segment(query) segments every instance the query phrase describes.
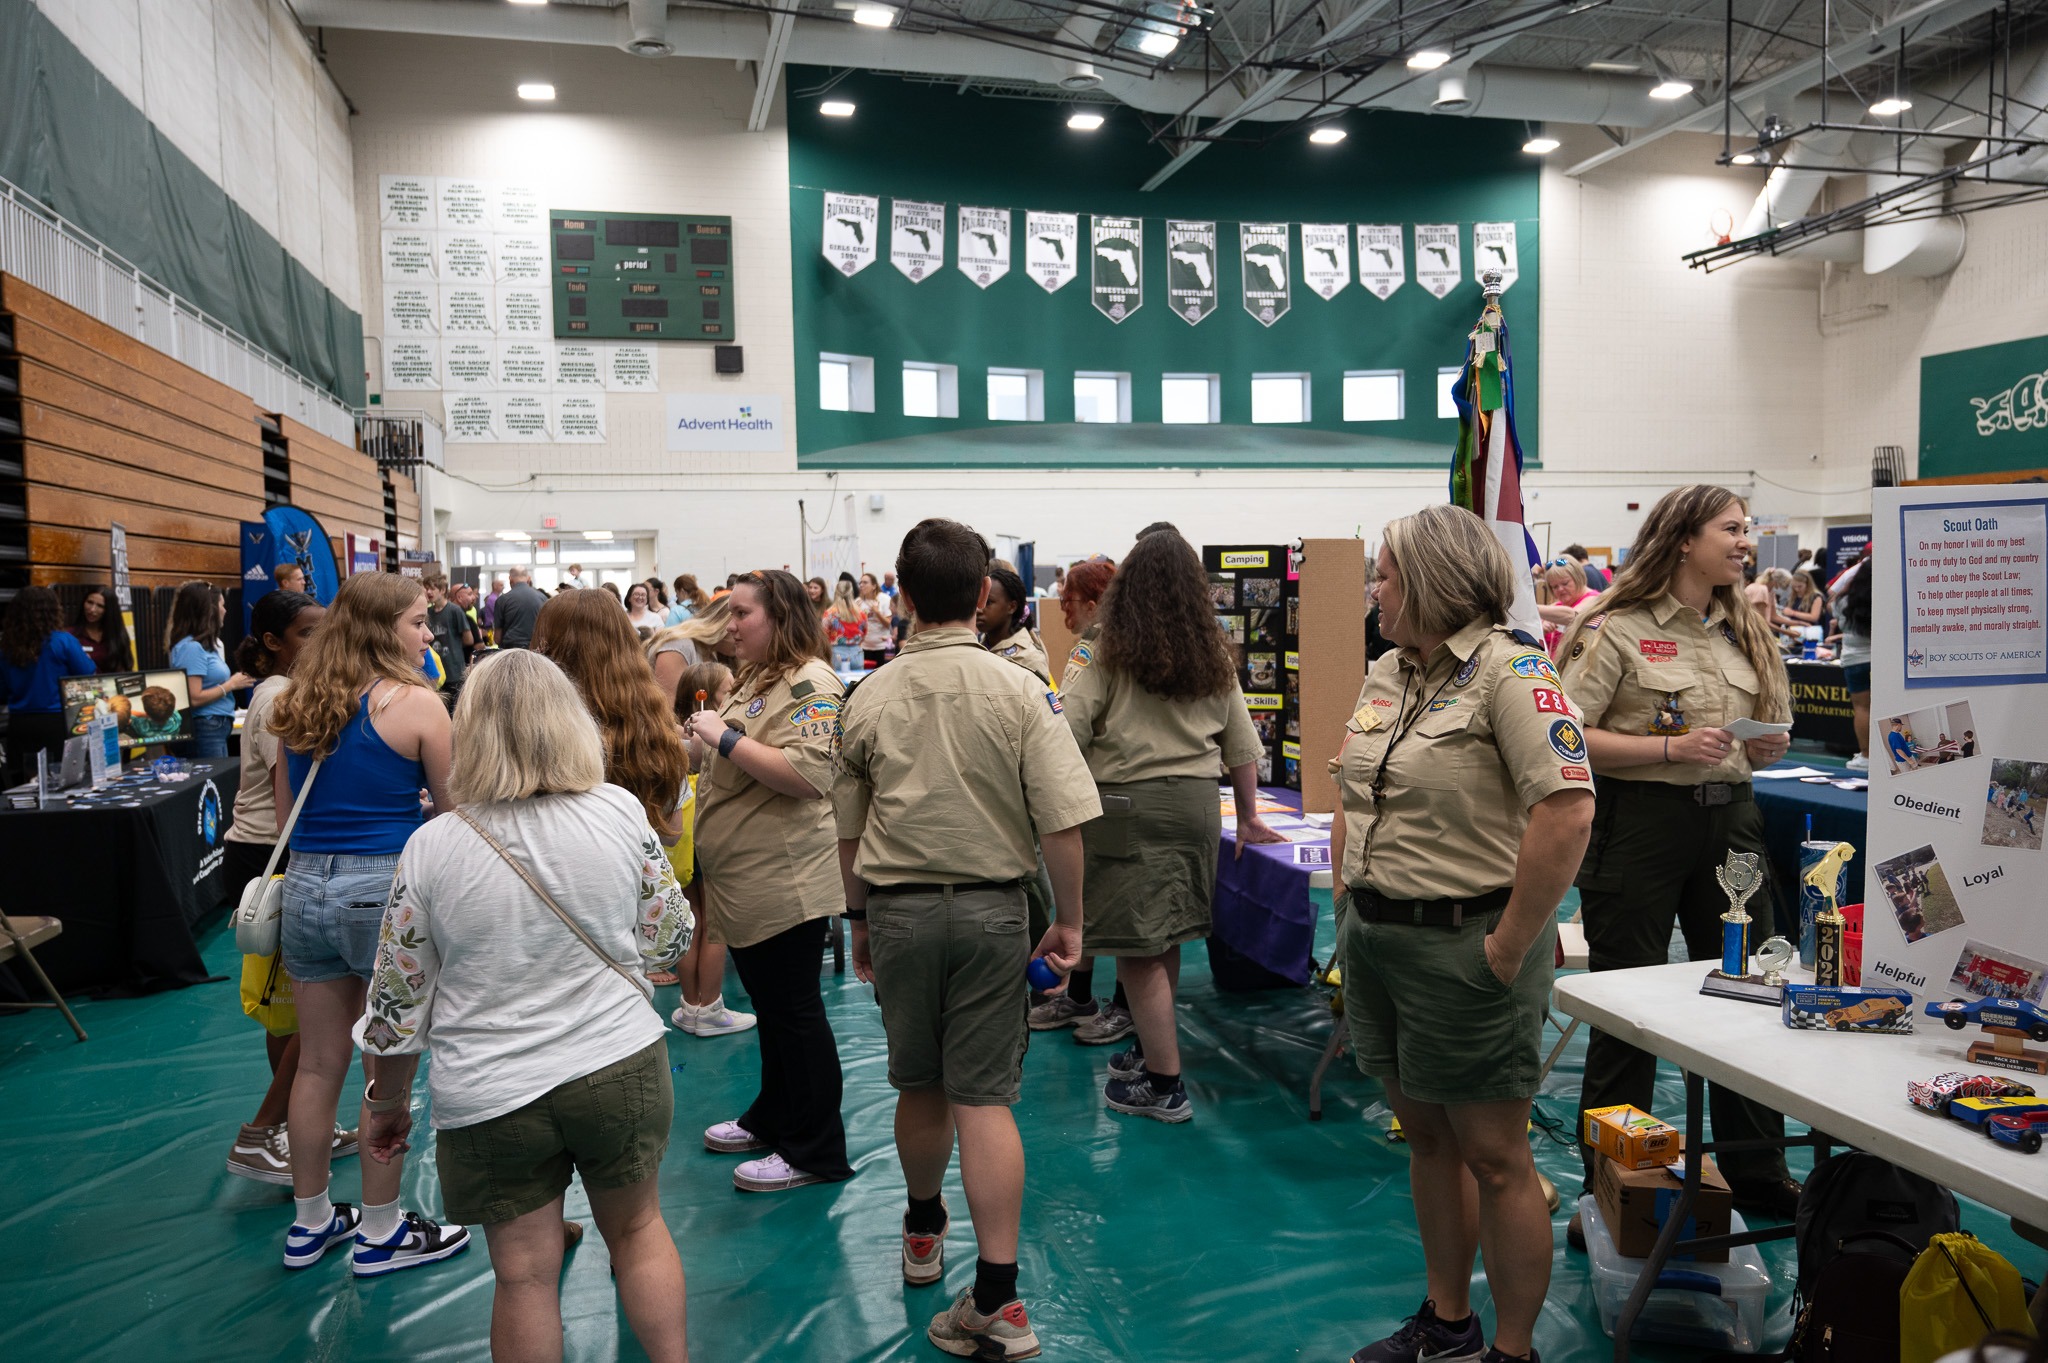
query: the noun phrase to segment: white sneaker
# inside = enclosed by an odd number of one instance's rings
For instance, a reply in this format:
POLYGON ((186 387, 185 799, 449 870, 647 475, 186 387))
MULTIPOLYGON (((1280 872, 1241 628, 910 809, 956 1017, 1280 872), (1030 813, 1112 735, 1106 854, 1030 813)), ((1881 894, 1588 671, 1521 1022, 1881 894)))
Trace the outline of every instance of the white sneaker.
POLYGON ((693 1033, 696 1019, 703 1009, 699 1006, 690 1004, 686 1001, 671 1013, 671 1022, 679 1029, 687 1033, 693 1033))
POLYGON ((742 1153, 768 1149, 768 1143, 763 1141, 734 1121, 724 1121, 707 1128, 703 1134, 703 1143, 707 1150, 716 1153, 742 1153))
POLYGON ((769 1154, 759 1159, 745 1161, 734 1168, 733 1181, 738 1190, 755 1192, 778 1191, 823 1182, 822 1177, 796 1169, 778 1154, 769 1154))
POLYGON ((685 1021, 680 1015, 682 1010, 678 1010, 677 1023, 684 1031, 699 1037, 710 1037, 741 1033, 756 1027, 757 1019, 755 1015, 733 1011, 725 1006, 721 996, 708 1004, 692 1008, 685 1005, 694 1015, 685 1021))
POLYGON ((1848 771, 1868 771, 1870 766, 1868 754, 1858 754, 1848 759, 1845 765, 1848 771))

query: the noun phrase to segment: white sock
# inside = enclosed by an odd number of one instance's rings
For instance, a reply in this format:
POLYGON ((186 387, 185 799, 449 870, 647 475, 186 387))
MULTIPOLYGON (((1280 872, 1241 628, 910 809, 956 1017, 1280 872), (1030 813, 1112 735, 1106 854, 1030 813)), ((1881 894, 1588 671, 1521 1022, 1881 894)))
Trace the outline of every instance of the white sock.
POLYGON ((306 1229, 323 1229, 331 1223, 334 1215, 334 1208, 329 1196, 329 1189, 324 1189, 312 1197, 296 1198, 295 1224, 306 1229))
POLYGON ((706 1020, 712 1020, 725 1011, 722 994, 698 1008, 699 1015, 706 1020))
POLYGON ((360 1237, 372 1243, 381 1243, 391 1238, 398 1230, 403 1221, 399 1200, 395 1199, 388 1203, 379 1205, 364 1205, 361 1210, 360 1237))

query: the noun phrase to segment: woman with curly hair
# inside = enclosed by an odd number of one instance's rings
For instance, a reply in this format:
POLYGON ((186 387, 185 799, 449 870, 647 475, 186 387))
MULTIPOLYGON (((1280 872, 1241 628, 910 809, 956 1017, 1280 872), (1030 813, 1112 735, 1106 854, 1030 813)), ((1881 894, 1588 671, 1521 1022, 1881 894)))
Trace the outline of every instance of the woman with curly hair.
POLYGON ((828 795, 836 774, 842 685, 828 664, 819 616, 799 579, 783 570, 765 570, 740 577, 731 592, 731 633, 741 665, 731 697, 722 708, 697 710, 688 719, 688 732, 712 754, 699 780, 696 843, 706 934, 726 946, 757 1012, 761 1075, 758 1095, 744 1114, 706 1129, 703 1143, 714 1152, 759 1154, 736 1167, 733 1183, 742 1191, 772 1191, 852 1177, 840 1109, 844 1074, 818 980, 827 923, 845 907, 837 831, 828 795))
POLYGON ((133 645, 114 592, 105 586, 96 585, 89 588, 81 599, 68 633, 77 639, 100 673, 113 673, 135 670, 135 658, 133 645))
MULTIPOLYGON (((421 583, 392 573, 361 573, 345 579, 318 631, 304 644, 288 687, 273 702, 269 727, 283 747, 274 782, 277 824, 284 827, 297 793, 313 780, 292 833, 283 902, 279 951, 293 987, 300 1023, 300 1061, 289 1104, 289 1147, 296 1212, 283 1250, 286 1268, 310 1268, 335 1246, 352 1241, 353 1273, 362 1278, 448 1259, 468 1248, 468 1231, 441 1225, 399 1207, 401 1159, 362 1165, 363 1207, 330 1201, 329 1169, 338 1103, 356 1045, 351 1031, 362 1016, 386 905, 402 850, 423 821, 420 792, 428 789, 436 812, 448 812, 452 733, 449 713, 421 668, 434 640, 421 583)), ((362 1126, 375 1108, 380 1062, 366 1053, 362 1126)))
POLYGON ((61 629, 60 605, 54 592, 42 585, 22 588, 8 607, 0 629, 0 680, 4 680, 9 720, 7 735, 7 784, 12 785, 34 778, 37 753, 48 752, 54 765, 66 739, 60 679, 65 676, 93 674, 94 665, 75 637, 61 629))
POLYGON ((1116 573, 1100 603, 1100 632, 1086 657, 1078 647, 1061 694, 1068 723, 1097 783, 1104 814, 1084 827, 1089 950, 1118 958, 1138 1043, 1111 1058, 1105 1100, 1112 1111, 1175 1123, 1193 1114, 1182 1079, 1174 1009, 1182 944, 1208 935, 1221 829, 1216 784, 1226 769, 1236 796, 1238 844, 1284 841, 1257 815, 1256 761, 1263 748, 1237 682, 1237 663, 1215 620, 1201 557, 1176 531, 1164 528, 1142 536, 1116 573))

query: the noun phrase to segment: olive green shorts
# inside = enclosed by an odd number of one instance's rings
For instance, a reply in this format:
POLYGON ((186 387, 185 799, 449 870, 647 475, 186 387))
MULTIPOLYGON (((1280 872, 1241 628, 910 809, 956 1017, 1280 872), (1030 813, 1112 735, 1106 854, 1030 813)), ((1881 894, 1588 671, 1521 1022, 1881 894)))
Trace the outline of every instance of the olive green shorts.
POLYGON ((572 1171, 580 1173, 587 1188, 623 1188, 654 1177, 668 1144, 675 1106, 665 1041, 658 1040, 628 1058, 561 1085, 515 1110, 469 1126, 437 1132, 437 1166, 447 1221, 457 1224, 496 1225, 546 1206, 568 1187, 572 1171))
POLYGON ((1027 935, 1026 898, 1022 888, 910 894, 871 894, 868 903, 868 934, 875 986, 888 1044, 888 1078, 895 1088, 908 1090, 942 1086, 950 1102, 968 1106, 1013 1105, 1017 1100, 1027 1039, 1028 992, 1025 974, 1033 944, 1027 935))
POLYGON ((1090 956, 1153 956, 1210 934, 1221 829, 1217 782, 1212 778, 1172 777, 1098 786, 1104 814, 1082 826, 1085 854, 1085 946, 1090 956))
POLYGON ((1539 1082, 1541 1029, 1554 973, 1555 923, 1551 923, 1527 951, 1514 984, 1504 986, 1486 962, 1483 944, 1502 916, 1497 912, 1453 928, 1362 922, 1356 913, 1346 915, 1340 930, 1344 1011, 1359 1070, 1371 1076, 1397 1081, 1407 1095, 1423 1103, 1450 1104, 1533 1098, 1539 1082))

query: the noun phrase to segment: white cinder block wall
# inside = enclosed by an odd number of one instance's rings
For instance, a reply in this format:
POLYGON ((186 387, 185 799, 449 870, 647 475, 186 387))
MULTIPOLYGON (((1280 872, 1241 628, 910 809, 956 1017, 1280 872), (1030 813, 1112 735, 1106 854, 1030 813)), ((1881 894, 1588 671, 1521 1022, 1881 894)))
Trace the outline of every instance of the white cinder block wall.
MULTIPOLYGON (((1824 335, 1818 265, 1758 259, 1710 276, 1686 269, 1680 256, 1707 243, 1717 210, 1740 222, 1762 176, 1714 166, 1718 138, 1672 137, 1576 181, 1550 169, 1542 184, 1544 286, 1541 469, 1529 479, 1529 517, 1541 543, 1625 544, 1658 494, 1705 475, 1752 494, 1754 510, 1787 514, 1803 536, 1866 512, 1868 445, 1912 442, 1917 354, 2009 336, 1972 337, 1964 297, 1940 304, 1954 286, 1866 284, 1928 293, 1936 318, 1884 343, 1897 355, 1875 374, 1865 353, 1885 318, 1847 336, 1824 335)), ((854 530, 870 565, 885 566, 906 528, 928 514, 960 517, 991 533, 1036 540, 1041 563, 1123 548, 1146 521, 1173 519, 1196 543, 1360 534, 1443 495, 1443 471, 1284 474, 1246 471, 796 473, 793 449, 780 454, 672 455, 663 450, 660 396, 610 394, 607 446, 450 446, 448 472, 427 490, 443 531, 537 530, 548 515, 563 529, 656 534, 659 570, 712 574, 800 560, 799 498, 814 532, 854 530)), ((377 265, 377 176, 422 173, 525 181, 588 209, 729 213, 735 220, 740 331, 748 372, 738 380, 713 375, 708 347, 663 346, 662 390, 774 392, 795 412, 784 131, 745 132, 753 78, 723 62, 634 60, 605 50, 335 33, 327 35, 331 66, 362 112, 353 120, 355 181, 373 389, 382 311, 377 265), (553 80, 561 95, 552 110, 519 105, 512 86, 525 79, 553 80)), ((1997 305, 2012 335, 2039 330, 2047 272, 2002 276, 1997 305)), ((1975 220, 1965 279, 1993 230, 2041 239, 2048 210, 2022 209, 1975 220)), ((1550 165, 1563 167, 1605 142, 1592 130, 1571 134, 1550 165)), ((434 395, 392 394, 393 405, 437 405, 434 395)), ((1839 282, 1829 284, 1828 309, 1844 309, 1839 282)))

